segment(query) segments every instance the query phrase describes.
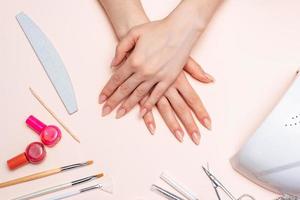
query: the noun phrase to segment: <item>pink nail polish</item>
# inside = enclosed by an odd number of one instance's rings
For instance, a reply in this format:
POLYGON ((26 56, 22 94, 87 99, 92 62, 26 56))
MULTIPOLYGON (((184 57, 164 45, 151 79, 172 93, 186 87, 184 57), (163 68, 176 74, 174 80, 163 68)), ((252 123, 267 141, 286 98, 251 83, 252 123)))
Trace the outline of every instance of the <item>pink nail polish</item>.
POLYGON ((40 136, 42 143, 49 147, 53 147, 54 146, 60 141, 62 135, 60 130, 57 126, 51 125, 46 125, 35 117, 31 115, 27 118, 26 123, 28 126, 40 136))
POLYGON ((107 98, 107 96, 102 94, 101 94, 99 98, 99 103, 101 104, 105 102, 107 98))
POLYGON ((24 152, 14 157, 7 161, 7 165, 10 170, 13 170, 20 167, 25 165, 29 163, 36 164, 38 164, 44 160, 46 156, 46 152, 45 148, 43 144, 39 142, 34 142, 30 144, 29 144, 24 152))
POLYGON ((199 132, 193 132, 192 135, 192 139, 195 144, 198 145, 200 144, 200 136, 199 132))
POLYGON ((126 110, 123 108, 121 109, 119 109, 116 114, 116 119, 118 119, 125 115, 126 114, 126 110))
POLYGON ((110 106, 104 106, 102 111, 102 115, 103 117, 107 115, 111 112, 111 110, 110 106))

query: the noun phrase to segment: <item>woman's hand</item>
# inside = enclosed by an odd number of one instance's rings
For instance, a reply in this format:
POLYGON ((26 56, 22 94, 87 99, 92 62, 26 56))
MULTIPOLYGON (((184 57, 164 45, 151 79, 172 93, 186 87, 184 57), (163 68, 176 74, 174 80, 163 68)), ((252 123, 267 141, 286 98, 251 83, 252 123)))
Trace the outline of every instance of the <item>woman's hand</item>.
MULTIPOLYGON (((178 120, 179 119, 182 123, 193 142, 197 145, 200 143, 200 134, 199 129, 196 124, 192 115, 192 111, 203 126, 210 130, 211 128, 211 120, 204 106, 199 97, 186 78, 186 77, 183 71, 179 76, 175 82, 167 91, 164 95, 158 102, 156 106, 159 112, 166 124, 177 140, 181 142, 183 141, 184 133, 182 128, 178 120)), ((191 66, 189 67, 185 67, 186 71, 193 75, 193 77, 199 80, 200 82, 207 83, 206 77, 204 78, 206 74, 200 67, 194 63, 186 66, 191 66)), ((143 118, 146 125, 151 134, 154 134, 155 130, 155 121, 151 111, 146 113, 143 118)), ((147 97, 144 97, 140 104, 142 105, 146 101, 147 97)))
POLYGON ((110 113, 123 99, 127 98, 122 104, 119 112, 124 115, 128 112, 151 90, 151 94, 142 106, 141 112, 141 116, 150 111, 164 93, 176 79, 182 70, 189 57, 190 52, 202 29, 195 28, 189 21, 182 17, 177 20, 167 18, 160 21, 152 22, 135 27, 120 41, 116 49, 116 53, 111 66, 119 66, 103 89, 100 96, 100 102, 106 101, 103 110, 103 115, 110 113))

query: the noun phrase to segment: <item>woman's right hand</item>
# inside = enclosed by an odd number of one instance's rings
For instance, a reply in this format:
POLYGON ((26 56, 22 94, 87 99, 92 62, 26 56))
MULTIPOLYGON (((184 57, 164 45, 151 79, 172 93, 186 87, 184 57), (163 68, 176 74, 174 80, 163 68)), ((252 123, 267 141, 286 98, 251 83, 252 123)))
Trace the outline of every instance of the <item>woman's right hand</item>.
POLYGON ((181 72, 188 58, 194 44, 203 30, 201 26, 195 25, 192 19, 175 15, 177 16, 171 16, 162 20, 151 22, 134 27, 121 39, 116 49, 116 54, 112 62, 112 66, 118 66, 118 68, 104 87, 100 95, 100 100, 105 101, 104 108, 104 115, 113 110, 115 102, 120 102, 126 99, 121 105, 118 111, 124 115, 130 111, 141 99, 151 91, 149 98, 145 102, 141 110, 141 116, 150 111, 164 93, 174 82, 181 72))

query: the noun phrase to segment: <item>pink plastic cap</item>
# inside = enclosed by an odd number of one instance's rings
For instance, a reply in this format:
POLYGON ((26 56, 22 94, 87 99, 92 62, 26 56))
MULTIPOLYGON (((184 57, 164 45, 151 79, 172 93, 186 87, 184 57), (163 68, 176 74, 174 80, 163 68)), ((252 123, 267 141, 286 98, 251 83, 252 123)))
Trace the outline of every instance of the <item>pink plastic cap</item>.
POLYGON ((48 147, 52 147, 57 144, 60 140, 62 135, 60 129, 57 127, 52 125, 48 125, 41 133, 40 136, 43 143, 44 144, 48 146, 48 147))
POLYGON ((45 148, 43 144, 39 142, 34 142, 30 144, 29 144, 26 149, 25 152, 27 158, 29 162, 33 164, 37 164, 44 160, 44 159, 46 156, 46 152, 45 148))
POLYGON ((26 121, 26 124, 33 130, 37 133, 40 134, 46 126, 45 124, 33 116, 32 115, 28 117, 26 121))

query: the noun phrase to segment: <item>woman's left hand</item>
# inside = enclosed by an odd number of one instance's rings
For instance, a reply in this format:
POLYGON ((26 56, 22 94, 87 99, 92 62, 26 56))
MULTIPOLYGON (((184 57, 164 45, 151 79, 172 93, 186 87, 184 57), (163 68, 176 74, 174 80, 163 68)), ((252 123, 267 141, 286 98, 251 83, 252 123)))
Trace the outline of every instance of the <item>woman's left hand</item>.
MULTIPOLYGON (((199 97, 188 81, 183 71, 179 76, 175 82, 167 91, 164 95, 158 102, 156 106, 160 114, 168 127, 178 141, 182 143, 184 136, 184 131, 180 125, 179 120, 180 120, 189 136, 196 145, 199 145, 200 141, 200 133, 199 129, 196 124, 192 114, 193 112, 197 118, 203 126, 210 130, 211 128, 211 119, 209 115, 199 97)), ((205 72, 195 63, 191 65, 186 65, 192 67, 185 67, 185 70, 191 74, 200 82, 207 83, 205 79, 200 77, 205 77, 205 72), (193 70, 193 73, 190 73, 190 70, 193 70)), ((156 126, 152 110, 144 115, 143 119, 150 133, 154 134, 156 126)), ((148 98, 146 97, 139 103, 143 106, 143 102, 148 98)))

